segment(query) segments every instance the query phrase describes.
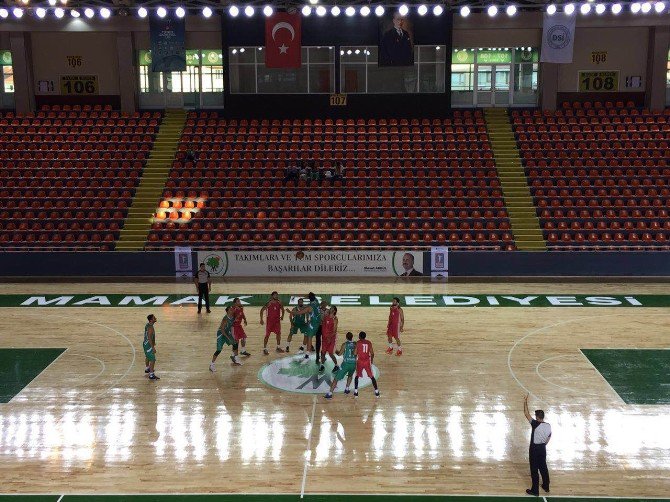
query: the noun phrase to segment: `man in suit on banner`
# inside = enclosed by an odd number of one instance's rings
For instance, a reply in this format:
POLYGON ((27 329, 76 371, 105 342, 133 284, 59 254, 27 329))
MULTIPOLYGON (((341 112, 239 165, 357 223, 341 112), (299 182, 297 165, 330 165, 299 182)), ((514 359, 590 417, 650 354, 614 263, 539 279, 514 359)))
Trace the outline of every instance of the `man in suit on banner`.
POLYGON ((405 19, 399 12, 395 12, 393 16, 393 27, 385 32, 382 36, 380 43, 379 62, 379 66, 412 66, 414 63, 414 53, 412 40, 408 31, 404 29, 405 19))

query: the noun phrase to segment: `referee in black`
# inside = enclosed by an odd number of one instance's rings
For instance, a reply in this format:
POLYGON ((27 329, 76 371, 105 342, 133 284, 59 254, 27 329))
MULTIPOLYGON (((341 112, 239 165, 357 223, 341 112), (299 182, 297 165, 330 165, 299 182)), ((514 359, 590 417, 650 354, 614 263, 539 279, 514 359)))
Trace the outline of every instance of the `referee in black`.
POLYGON ((199 269, 194 276, 194 282, 197 288, 198 296, 198 314, 201 314, 203 296, 205 300, 206 312, 210 314, 209 293, 211 290, 211 282, 210 273, 205 268, 205 264, 200 262, 199 269))
POLYGON ((543 410, 535 410, 535 420, 531 417, 528 406, 528 399, 529 395, 527 394, 524 399, 524 413, 531 426, 532 430, 529 449, 529 457, 532 485, 530 489, 526 489, 527 494, 535 496, 539 496, 539 478, 538 471, 542 478, 542 488, 545 492, 549 492, 549 486, 550 480, 546 460, 546 446, 551 437, 551 425, 543 421, 545 415, 543 410))

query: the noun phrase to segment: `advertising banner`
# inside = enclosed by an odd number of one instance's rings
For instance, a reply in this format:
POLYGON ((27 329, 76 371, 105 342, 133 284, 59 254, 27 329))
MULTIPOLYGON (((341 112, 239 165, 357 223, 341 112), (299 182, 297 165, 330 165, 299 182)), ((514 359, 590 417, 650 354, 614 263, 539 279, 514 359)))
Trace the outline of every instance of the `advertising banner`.
POLYGON ((573 60, 573 55, 575 31, 575 23, 576 15, 557 14, 551 15, 545 13, 544 17, 541 56, 541 62, 554 63, 571 63, 573 60))
POLYGON ((384 277, 394 276, 411 277, 424 276, 422 251, 384 251, 363 250, 355 251, 198 251, 198 263, 205 263, 206 268, 212 276, 249 277, 384 277))
POLYGON ((189 247, 174 247, 175 263, 175 271, 177 277, 192 277, 193 272, 192 261, 192 249, 189 247))
POLYGON ((431 278, 439 280, 448 278, 448 247, 431 247, 431 278))
POLYGON ((178 18, 174 15, 168 15, 162 19, 156 16, 150 16, 151 58, 151 72, 159 72, 186 71, 185 30, 185 18, 178 18))

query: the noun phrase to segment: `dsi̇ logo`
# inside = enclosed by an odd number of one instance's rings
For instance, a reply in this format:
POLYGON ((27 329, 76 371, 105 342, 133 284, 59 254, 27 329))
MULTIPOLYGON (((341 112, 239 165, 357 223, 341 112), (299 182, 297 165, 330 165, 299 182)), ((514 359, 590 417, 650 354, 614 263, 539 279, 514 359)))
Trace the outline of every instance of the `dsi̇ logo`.
POLYGON ((571 32, 567 26, 561 25, 555 25, 548 30, 547 35, 547 42, 550 48, 557 50, 562 49, 568 46, 571 40, 571 32))
MULTIPOLYGON (((276 389, 291 392, 309 394, 325 394, 328 390, 334 377, 332 372, 334 365, 328 358, 325 364, 325 371, 319 372, 313 355, 308 359, 304 359, 304 355, 294 355, 275 360, 260 369, 257 377, 265 384, 276 389)), ((359 379, 359 388, 370 386, 372 381, 367 376, 359 379)), ((346 377, 338 383, 335 392, 344 392, 346 381, 346 377)), ((379 378, 379 369, 372 364, 372 368, 375 378, 379 378)))

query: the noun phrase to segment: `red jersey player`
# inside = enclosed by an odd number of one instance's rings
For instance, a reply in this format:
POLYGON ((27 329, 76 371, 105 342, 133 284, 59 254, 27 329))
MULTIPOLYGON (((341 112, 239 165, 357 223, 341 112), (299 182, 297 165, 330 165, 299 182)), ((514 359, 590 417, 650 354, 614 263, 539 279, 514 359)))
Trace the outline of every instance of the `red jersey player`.
POLYGON ((232 314, 234 318, 233 331, 234 340, 241 345, 240 355, 248 356, 252 355, 246 350, 246 340, 247 336, 242 326, 242 321, 246 327, 247 322, 241 302, 240 298, 234 298, 232 306, 232 314))
POLYGON ((336 336, 338 324, 337 311, 337 307, 332 306, 326 313, 322 321, 321 327, 322 331, 321 360, 319 371, 324 371, 325 356, 328 354, 335 365, 332 371, 335 374, 340 369, 337 364, 337 360, 334 355, 336 336))
POLYGON ((366 333, 362 331, 359 334, 359 340, 356 345, 355 354, 357 356, 356 369, 356 376, 354 382, 355 388, 354 393, 354 397, 358 397, 358 384, 359 378, 363 376, 363 371, 365 371, 367 375, 371 380, 375 391, 375 396, 379 397, 380 393, 371 367, 374 357, 374 352, 371 341, 366 340, 366 333))
POLYGON ((400 301, 398 297, 394 297, 391 304, 387 328, 387 333, 388 347, 386 351, 387 354, 393 354, 393 340, 395 339, 397 346, 396 356, 402 356, 402 348, 399 334, 403 332, 404 326, 404 314, 402 309, 400 306, 400 301))
MULTIPOLYGON (((267 312, 267 316, 266 331, 264 339, 264 347, 263 351, 266 356, 270 353, 267 348, 267 344, 271 333, 275 334, 277 343, 276 352, 283 353, 284 351, 281 347, 281 322, 284 317, 285 310, 280 300, 276 291, 271 292, 271 300, 260 310, 260 324, 264 325, 263 315, 266 310, 267 312)), ((287 352, 289 347, 287 345, 287 352)))

